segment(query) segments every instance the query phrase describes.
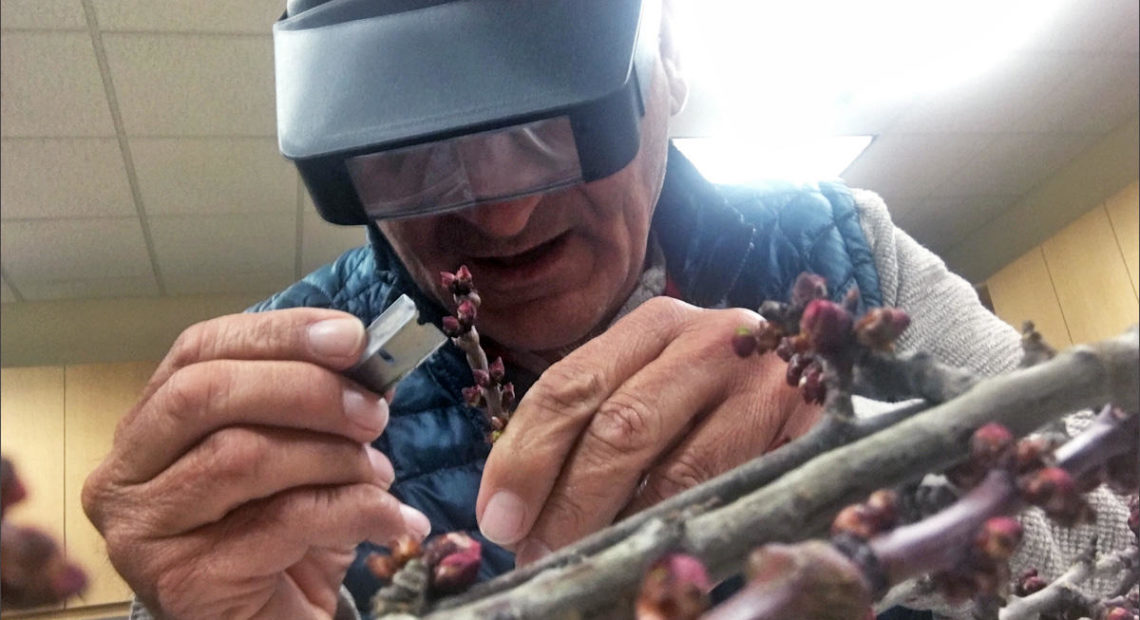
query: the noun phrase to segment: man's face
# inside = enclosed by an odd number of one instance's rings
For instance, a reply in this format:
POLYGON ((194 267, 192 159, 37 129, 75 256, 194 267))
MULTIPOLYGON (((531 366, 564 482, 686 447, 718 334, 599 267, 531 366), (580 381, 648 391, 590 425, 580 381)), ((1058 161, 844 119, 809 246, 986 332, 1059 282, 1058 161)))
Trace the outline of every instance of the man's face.
POLYGON ((451 307, 450 295, 441 287, 438 274, 467 264, 482 298, 477 324, 481 333, 512 349, 542 352, 580 343, 617 311, 634 289, 643 268, 650 221, 663 179, 667 147, 667 127, 670 105, 665 75, 658 61, 641 128, 641 142, 638 154, 625 168, 605 179, 550 193, 502 203, 484 205, 447 214, 378 222, 380 228, 421 289, 451 307))

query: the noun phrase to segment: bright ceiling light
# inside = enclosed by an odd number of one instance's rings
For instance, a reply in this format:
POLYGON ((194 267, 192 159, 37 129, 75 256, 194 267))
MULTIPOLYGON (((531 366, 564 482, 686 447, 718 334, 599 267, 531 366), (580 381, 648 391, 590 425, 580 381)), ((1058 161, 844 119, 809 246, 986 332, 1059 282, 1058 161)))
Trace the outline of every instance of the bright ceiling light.
POLYGON ((763 140, 723 139, 713 138, 675 138, 674 143, 693 163, 706 178, 715 183, 732 184, 748 184, 773 179, 801 182, 838 179, 840 175, 863 151, 871 142, 871 136, 841 136, 798 139, 794 138, 763 140))
POLYGON ((718 115, 709 131, 767 135, 776 132, 799 134, 804 132, 829 133, 841 112, 871 102, 899 100, 958 83, 990 67, 1026 43, 1068 0, 674 0, 684 69, 703 102, 713 102, 718 115))

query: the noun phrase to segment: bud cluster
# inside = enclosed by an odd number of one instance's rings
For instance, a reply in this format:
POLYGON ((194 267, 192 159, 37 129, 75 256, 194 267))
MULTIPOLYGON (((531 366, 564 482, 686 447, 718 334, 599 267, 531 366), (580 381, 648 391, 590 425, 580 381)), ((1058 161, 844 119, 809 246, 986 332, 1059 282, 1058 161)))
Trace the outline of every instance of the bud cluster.
POLYGON ((826 398, 825 369, 819 358, 840 358, 861 349, 891 353, 895 341, 910 324, 909 316, 898 308, 874 308, 855 321, 859 303, 859 291, 851 288, 841 303, 830 302, 825 280, 818 275, 802 272, 793 285, 789 303, 766 301, 759 309, 765 320, 754 328, 740 326, 732 340, 733 351, 743 359, 755 353, 760 355, 774 351, 788 364, 786 378, 789 385, 800 389, 805 402, 822 404, 826 398))
POLYGON ((950 601, 962 601, 979 595, 994 596, 1002 594, 1010 580, 1008 561, 1022 539, 1023 529, 1020 523, 1012 517, 999 516, 988 519, 978 531, 973 542, 960 562, 947 570, 934 573, 931 578, 938 591, 950 601))
POLYGON ((475 384, 462 390, 463 401, 469 406, 484 409, 490 429, 487 440, 493 443, 505 428, 510 416, 509 412, 515 401, 515 390, 513 384, 505 381, 505 366, 501 357, 488 364, 486 354, 479 342, 479 337, 475 324, 481 299, 474 286, 473 278, 469 269, 463 264, 455 273, 441 272, 441 284, 452 296, 457 312, 452 316, 445 316, 442 320, 443 331, 467 356, 475 384))
POLYGON ((481 564, 481 544, 463 532, 452 532, 433 538, 423 545, 409 536, 402 536, 391 542, 388 553, 373 552, 364 561, 372 574, 387 585, 377 593, 376 609, 385 611, 411 611, 431 598, 458 593, 466 589, 476 580, 481 564))

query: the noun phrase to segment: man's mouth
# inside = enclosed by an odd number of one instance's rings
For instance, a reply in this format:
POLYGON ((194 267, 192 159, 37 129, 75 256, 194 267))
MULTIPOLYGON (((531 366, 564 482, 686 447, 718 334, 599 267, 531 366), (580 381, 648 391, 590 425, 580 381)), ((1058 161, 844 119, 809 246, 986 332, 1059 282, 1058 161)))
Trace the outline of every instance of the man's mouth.
POLYGON ((470 258, 470 265, 478 282, 480 278, 487 289, 502 294, 506 293, 528 295, 539 294, 566 276, 562 274, 563 260, 569 251, 571 234, 566 232, 536 246, 516 253, 488 255, 470 258))
POLYGON ((515 254, 507 255, 488 256, 479 258, 474 260, 489 266, 500 267, 512 267, 528 263, 537 260, 563 240, 564 234, 551 239, 532 248, 515 254))

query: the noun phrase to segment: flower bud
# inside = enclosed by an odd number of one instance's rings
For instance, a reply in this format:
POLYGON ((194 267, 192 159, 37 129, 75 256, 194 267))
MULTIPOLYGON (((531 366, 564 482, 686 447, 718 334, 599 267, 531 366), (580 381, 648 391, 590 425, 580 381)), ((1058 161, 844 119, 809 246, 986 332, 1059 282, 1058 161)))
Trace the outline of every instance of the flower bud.
POLYGON ((831 536, 846 534, 862 540, 868 540, 879 533, 874 519, 870 518, 865 507, 861 504, 852 504, 842 509, 836 516, 831 527, 831 536))
POLYGON ((458 304, 455 317, 456 316, 461 326, 470 327, 476 319, 477 313, 477 306, 469 299, 465 299, 458 304))
POLYGON ((1058 467, 1049 467, 1023 477, 1019 482, 1019 489, 1024 500, 1040 507, 1052 518, 1067 526, 1090 519, 1093 515, 1092 510, 1080 495, 1075 482, 1068 472, 1058 467))
POLYGON ((823 372, 821 367, 816 363, 812 363, 805 371, 799 385, 804 402, 808 404, 823 404, 826 398, 826 393, 827 389, 823 379, 823 372))
POLYGON ((815 361, 814 357, 807 352, 802 354, 793 354, 786 369, 786 382, 791 387, 797 387, 799 386, 804 373, 815 361))
POLYGON ((493 432, 500 432, 504 430, 506 423, 502 417, 498 416, 492 416, 490 419, 490 425, 493 432))
POLYGON ((488 388, 491 384, 491 378, 490 374, 487 370, 479 369, 473 369, 472 372, 473 378, 476 385, 482 388, 488 388))
POLYGON ((477 554, 473 555, 462 553, 457 553, 445 557, 434 568, 432 574, 432 590, 440 594, 453 594, 464 591, 476 580, 481 564, 481 557, 477 554))
POLYGON ((741 358, 747 358, 756 351, 757 341, 756 337, 749 328, 741 326, 737 328, 731 342, 734 353, 741 358))
POLYGON ((509 382, 501 386, 501 401, 504 408, 509 409, 514 404, 516 397, 514 384, 509 382))
POLYGON ((482 390, 477 386, 470 386, 462 388, 462 394, 465 404, 471 407, 478 407, 482 406, 483 400, 482 390))
POLYGON ((858 286, 852 286, 845 294, 842 301, 842 307, 853 316, 857 314, 859 309, 859 305, 861 297, 861 293, 858 286))
POLYGON ((1053 464, 1052 455, 1055 445, 1051 440, 1039 436, 1023 439, 1017 443, 1015 471, 1019 474, 1025 474, 1053 464))
POLYGON ((837 352, 849 343, 851 338, 852 322, 851 314, 839 305, 824 299, 816 299, 809 303, 801 319, 801 330, 809 338, 812 345, 820 352, 829 353, 837 352))
POLYGON ((366 566, 371 573, 378 579, 384 582, 389 582, 399 569, 399 565, 391 555, 372 552, 367 557, 365 561, 366 566))
POLYGON ((1042 589, 1048 585, 1046 581, 1038 576, 1038 569, 1030 568, 1021 574, 1017 582, 1014 587, 1014 594, 1020 597, 1024 597, 1029 595, 1042 589))
POLYGON ((821 276, 812 273, 804 272, 799 275, 794 283, 790 297, 790 302, 793 307, 804 307, 814 300, 827 298, 827 291, 826 280, 821 276))
POLYGON ((868 510, 877 523, 879 531, 886 531, 895 527, 899 520, 899 499, 897 493, 890 489, 880 489, 870 495, 866 504, 868 510))
POLYGON ((441 280, 441 285, 454 295, 465 295, 471 293, 473 282, 472 275, 465 265, 459 268, 456 273, 440 272, 441 280))
POLYGON ((707 572, 701 561, 687 554, 672 553, 662 557, 651 565, 644 578, 636 605, 636 619, 641 620, 685 620, 698 618, 708 608, 709 602, 707 594, 711 587, 707 572))
POLYGON ((432 578, 431 582, 433 591, 442 594, 451 594, 465 590, 476 579, 481 563, 481 544, 463 532, 451 532, 430 540, 425 547, 424 560, 432 569, 432 578))
POLYGON ((423 560, 430 566, 436 565, 446 556, 461 552, 472 553, 478 555, 481 551, 481 544, 466 533, 459 531, 454 531, 437 536, 429 540, 424 546, 423 560))
POLYGON ((970 443, 970 459, 979 466, 986 469, 993 468, 1012 469, 1016 459, 1015 438, 1009 430, 1000 424, 996 423, 988 423, 979 428, 973 433, 970 443))
POLYGON ((1014 551, 1021 540, 1023 532, 1022 526, 1017 520, 1010 517, 993 517, 984 523, 975 539, 975 547, 987 557, 995 561, 1004 561, 1011 557, 1014 551))
POLYGON ((442 319, 442 330, 447 337, 454 338, 460 337, 470 329, 470 325, 466 326, 461 325, 459 320, 453 316, 444 316, 442 319))
POLYGON ((1113 606, 1106 609, 1101 617, 1105 620, 1135 620, 1136 615, 1126 608, 1121 606, 1113 606))
POLYGON ((775 350, 781 342, 785 333, 783 329, 775 322, 765 321, 760 324, 756 333, 757 353, 762 354, 775 350))
POLYGON ((420 556, 422 549, 420 542, 416 539, 408 535, 401 535, 391 542, 389 547, 391 551, 391 556, 398 566, 402 566, 413 558, 420 556))
POLYGON ((859 343, 872 349, 888 352, 892 350, 894 342, 910 324, 910 317, 900 308, 871 308, 855 325, 856 338, 859 343))
POLYGON ((501 357, 496 357, 496 359, 490 363, 488 370, 491 381, 497 384, 501 383, 505 376, 505 365, 501 357))
POLYGON ((769 300, 763 302, 757 312, 766 320, 770 322, 782 323, 787 320, 790 313, 790 309, 788 304, 776 301, 769 300))

